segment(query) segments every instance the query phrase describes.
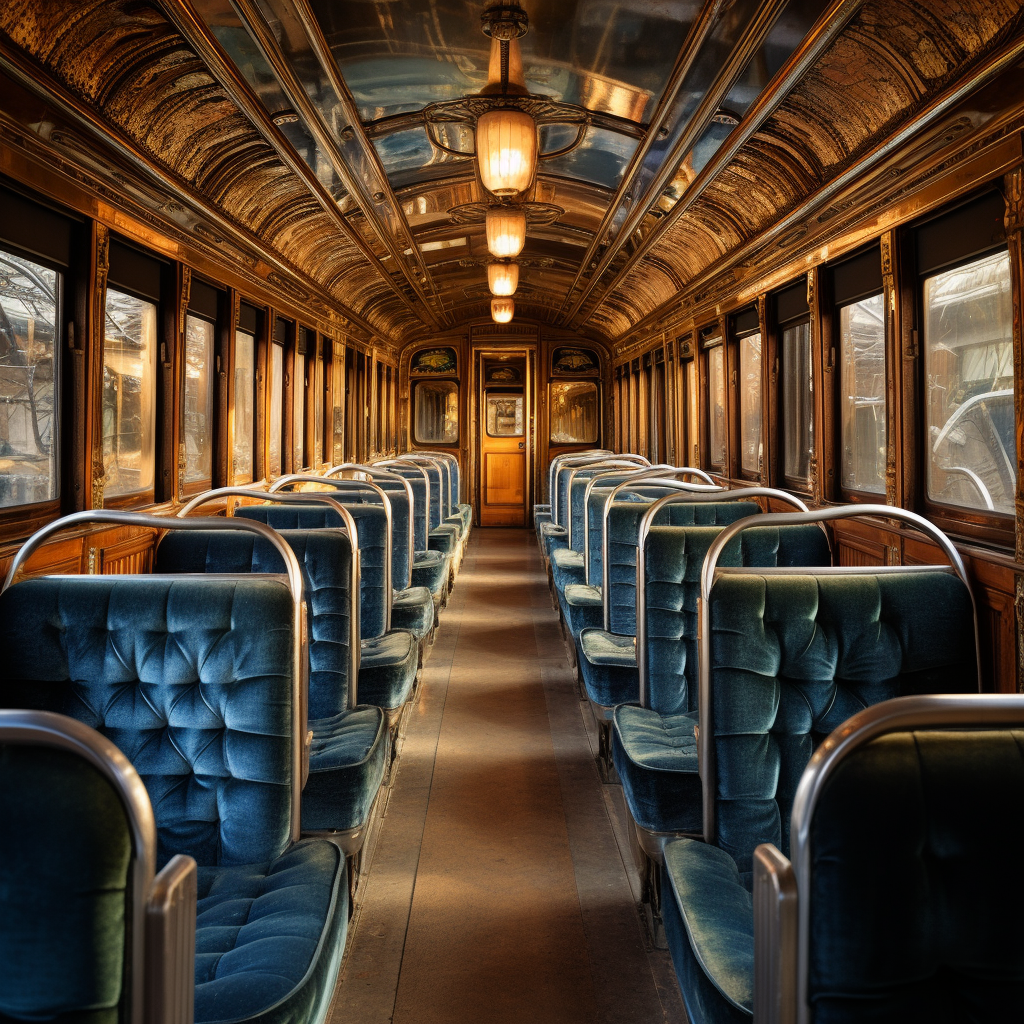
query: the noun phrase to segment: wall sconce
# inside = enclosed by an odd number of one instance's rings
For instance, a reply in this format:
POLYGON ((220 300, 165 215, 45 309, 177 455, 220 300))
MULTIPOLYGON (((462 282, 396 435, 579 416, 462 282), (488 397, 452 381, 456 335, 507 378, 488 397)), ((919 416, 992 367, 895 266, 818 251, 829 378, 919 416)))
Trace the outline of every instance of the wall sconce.
POLYGON ((514 313, 514 300, 510 297, 497 297, 491 299, 491 313, 493 321, 501 324, 510 322, 514 313))

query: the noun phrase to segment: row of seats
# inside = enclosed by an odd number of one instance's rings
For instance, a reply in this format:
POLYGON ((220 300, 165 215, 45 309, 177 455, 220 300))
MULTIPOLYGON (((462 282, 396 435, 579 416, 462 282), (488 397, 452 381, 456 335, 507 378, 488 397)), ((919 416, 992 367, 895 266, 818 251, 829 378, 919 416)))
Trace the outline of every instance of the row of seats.
POLYGON ((225 488, 198 495, 172 519, 105 511, 78 513, 42 529, 18 552, 0 600, 0 955, 0 1019, 175 1024, 230 1021, 321 1022, 327 1014, 343 953, 367 830, 386 807, 389 783, 417 680, 466 547, 470 509, 459 502, 458 465, 449 455, 419 454, 280 479, 269 489, 225 488), (47 576, 18 579, 33 551, 60 530, 100 524, 147 526, 160 532, 152 574, 129 576, 47 576), (213 503, 229 515, 192 515, 213 503))
POLYGON ((580 687, 600 726, 599 766, 607 781, 620 783, 643 879, 645 909, 655 938, 669 947, 690 1022, 1011 1020, 1024 1010, 1024 938, 1009 924, 1024 895, 985 859, 1009 867, 1021 853, 1022 826, 1009 806, 1022 773, 1024 698, 982 695, 976 613, 967 574, 954 545, 925 519, 887 506, 850 506, 810 512, 794 496, 764 488, 730 488, 693 469, 648 465, 643 458, 594 452, 559 457, 549 468, 551 505, 535 509, 538 535, 580 687), (828 528, 833 520, 879 514, 925 534, 945 558, 945 564, 885 568, 836 566, 828 528), (796 511, 763 513, 786 504, 796 511))

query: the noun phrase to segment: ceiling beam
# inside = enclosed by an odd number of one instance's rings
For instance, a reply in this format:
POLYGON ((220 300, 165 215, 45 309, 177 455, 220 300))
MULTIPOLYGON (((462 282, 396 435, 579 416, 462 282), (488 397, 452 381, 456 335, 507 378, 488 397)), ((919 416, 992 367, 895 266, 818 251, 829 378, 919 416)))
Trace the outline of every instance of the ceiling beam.
POLYGON ((450 325, 421 254, 375 149, 363 131, 355 101, 343 81, 313 13, 304 0, 289 0, 299 19, 308 43, 335 95, 346 122, 338 138, 324 119, 291 66, 256 0, 231 0, 232 5, 270 66, 286 96, 330 161, 343 184, 402 275, 423 306, 420 316, 439 328, 450 325))
MULTIPOLYGON (((749 22, 715 79, 688 120, 686 126, 657 170, 643 196, 637 196, 614 238, 602 253, 597 266, 574 300, 570 291, 561 308, 572 302, 563 320, 567 327, 579 320, 584 306, 605 273, 659 200, 664 189, 674 177, 681 162, 701 137, 751 58, 758 51, 789 0, 768 0, 759 6, 756 16, 749 22)), ((862 0, 838 0, 856 7, 862 0)), ((613 279, 613 284, 621 278, 621 270, 613 279)), ((581 273, 588 267, 588 263, 581 266, 581 273)))
POLYGON ((272 120, 269 114, 195 10, 190 0, 161 0, 162 9, 234 104, 245 114, 287 167, 302 180, 321 207, 336 223, 342 235, 353 244, 400 301, 419 319, 423 319, 423 312, 395 282, 390 273, 357 230, 349 224, 334 198, 330 195, 272 120))
MULTIPOLYGON (((138 173, 160 189, 191 207, 243 252, 255 251, 266 265, 285 277, 299 281, 329 307, 373 338, 383 333, 358 313, 339 301, 320 284, 285 259, 254 233, 236 223, 210 202, 189 183, 163 168, 152 156, 114 125, 100 118, 96 111, 72 93, 23 51, 13 45, 5 33, 0 33, 0 68, 31 92, 113 151, 138 173)), ((181 227, 168 220, 169 226, 176 231, 181 227)), ((274 288, 273 282, 264 282, 268 288, 274 288)), ((400 346, 401 340, 388 339, 400 346)), ((121 185, 113 181, 114 187, 120 189, 121 185)))
MULTIPOLYGON (((788 213, 708 267, 688 283, 687 293, 693 294, 705 287, 731 265, 737 264, 793 229, 817 211, 831 203, 846 188, 858 184, 857 180, 873 170, 971 94, 1011 68, 1024 57, 1024 35, 1015 35, 947 89, 933 98, 901 127, 877 144, 861 159, 821 187, 788 213)), ((633 337, 656 330, 656 325, 671 311, 677 309, 686 296, 677 295, 650 313, 616 340, 615 346, 625 345, 633 337)))
POLYGON ((672 226, 690 209, 705 189, 727 166, 743 146, 784 101, 799 81, 809 71, 842 31, 862 4, 864 0, 832 0, 815 25, 776 76, 775 82, 759 95, 738 126, 727 138, 673 207, 638 245, 612 280, 598 291, 597 287, 601 271, 594 272, 589 290, 598 292, 590 308, 596 308, 658 243, 672 226))

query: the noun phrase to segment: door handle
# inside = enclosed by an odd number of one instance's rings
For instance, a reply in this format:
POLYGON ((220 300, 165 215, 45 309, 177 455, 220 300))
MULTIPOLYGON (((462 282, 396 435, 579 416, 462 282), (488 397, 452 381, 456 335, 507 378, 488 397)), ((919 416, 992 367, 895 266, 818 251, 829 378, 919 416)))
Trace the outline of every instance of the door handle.
POLYGON ((519 441, 518 446, 519 449, 523 449, 525 446, 525 442, 520 442, 519 441))

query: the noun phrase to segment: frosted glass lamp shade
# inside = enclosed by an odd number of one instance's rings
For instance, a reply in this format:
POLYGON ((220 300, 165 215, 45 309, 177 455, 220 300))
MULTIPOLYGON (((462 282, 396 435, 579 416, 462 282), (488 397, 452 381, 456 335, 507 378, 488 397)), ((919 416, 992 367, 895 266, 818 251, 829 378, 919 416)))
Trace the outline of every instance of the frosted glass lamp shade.
POLYGON ((498 207, 487 211, 485 225, 488 252, 494 257, 500 259, 514 258, 520 253, 525 243, 526 231, 526 216, 523 209, 498 207))
POLYGON ((488 282, 491 293, 496 296, 510 296, 514 294, 518 286, 519 274, 519 265, 514 263, 493 263, 488 265, 488 282))
POLYGON ((497 297, 491 299, 491 311, 492 319, 497 323, 507 323, 512 319, 514 312, 514 300, 510 297, 497 297))
POLYGON ((476 128, 476 151, 481 181, 486 189, 497 196, 513 196, 528 189, 533 181, 537 160, 537 131, 535 123, 529 114, 513 108, 497 108, 478 117, 476 128))

